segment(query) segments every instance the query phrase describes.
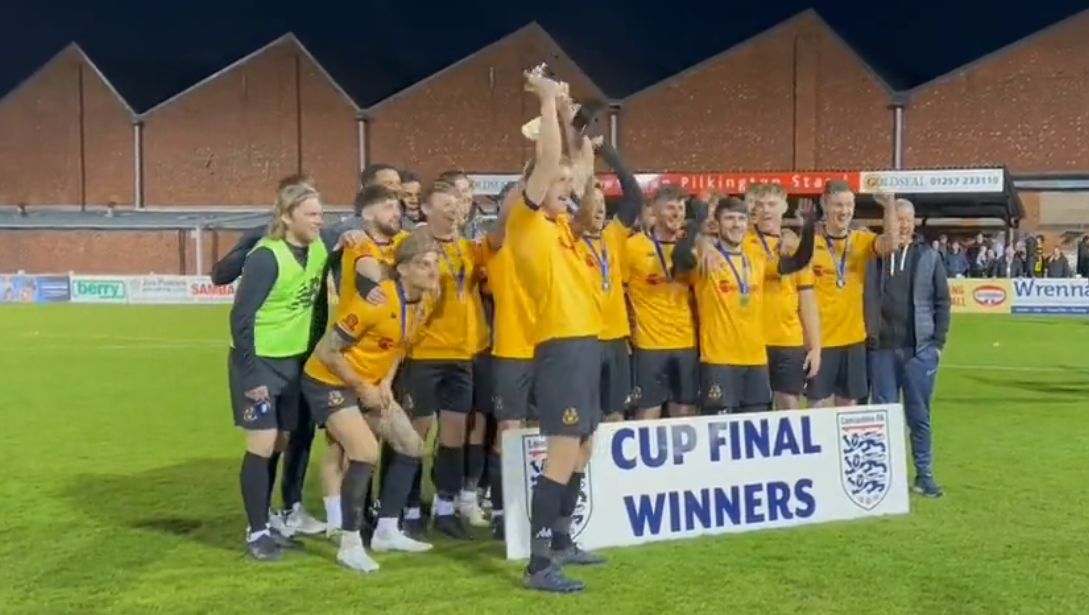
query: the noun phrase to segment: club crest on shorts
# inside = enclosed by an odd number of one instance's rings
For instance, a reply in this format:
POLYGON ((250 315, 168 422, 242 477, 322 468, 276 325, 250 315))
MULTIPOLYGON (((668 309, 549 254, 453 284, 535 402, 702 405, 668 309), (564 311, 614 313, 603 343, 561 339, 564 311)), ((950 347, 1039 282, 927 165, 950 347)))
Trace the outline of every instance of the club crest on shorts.
POLYGON ((713 384, 709 389, 707 394, 708 400, 713 401, 719 401, 723 398, 723 393, 722 388, 717 384, 713 384))
MULTIPOLYGON (((542 473, 547 455, 547 438, 540 435, 523 435, 522 440, 522 455, 525 465, 525 495, 527 503, 532 502, 532 493, 542 473)), ((592 464, 586 468, 579 492, 578 500, 572 518, 571 537, 576 538, 585 530, 591 517, 593 505, 591 482, 592 464)), ((526 506, 527 519, 531 512, 530 507, 526 506)))
POLYGON ((411 394, 405 393, 402 404, 403 409, 408 411, 414 410, 414 400, 411 394))
POLYGON ((502 397, 498 395, 492 395, 492 402, 494 411, 499 412, 503 412, 503 406, 502 397))
POLYGON ((343 395, 340 391, 336 390, 331 390, 328 395, 328 405, 331 407, 338 407, 344 404, 344 399, 343 395))
POLYGON ((246 407, 243 413, 242 417, 244 422, 249 423, 256 421, 257 415, 255 406, 251 405, 246 407))
POLYGON ((635 386, 632 390, 628 398, 630 404, 636 404, 641 400, 642 396, 642 391, 640 386, 635 386))
POLYGON ((839 452, 841 484, 848 498, 856 505, 866 510, 872 510, 883 501, 891 487, 891 461, 888 410, 864 410, 837 413, 837 422, 839 429, 839 452))
POLYGON ((576 408, 570 407, 565 409, 562 416, 562 420, 565 425, 571 426, 577 424, 579 420, 579 414, 576 408))

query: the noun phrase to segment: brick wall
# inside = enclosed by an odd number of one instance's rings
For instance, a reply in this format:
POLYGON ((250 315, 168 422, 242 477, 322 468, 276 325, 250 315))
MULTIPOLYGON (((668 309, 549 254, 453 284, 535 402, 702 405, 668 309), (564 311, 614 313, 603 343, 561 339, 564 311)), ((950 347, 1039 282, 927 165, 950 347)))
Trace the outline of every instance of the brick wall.
POLYGON ((973 65, 918 88, 910 94, 910 101, 905 114, 905 164, 914 167, 939 166, 1005 164, 1015 173, 1089 172, 1089 35, 1089 11, 1078 17, 1041 32, 973 65))
POLYGON ((518 172, 533 153, 532 143, 522 137, 517 128, 540 113, 536 97, 524 92, 523 71, 543 61, 570 83, 573 97, 603 97, 598 89, 541 28, 531 24, 461 62, 373 107, 368 114, 369 160, 412 169, 427 180, 450 168, 481 172, 518 172))
POLYGON ((621 145, 631 165, 644 170, 679 170, 688 171, 829 169, 889 166, 892 155, 890 97, 886 88, 825 24, 812 13, 805 13, 662 83, 634 95, 624 102, 621 114, 621 145))
MULTIPOLYGON (((64 273, 71 271, 86 274, 123 274, 128 273, 193 274, 197 272, 197 246, 194 231, 66 230, 0 230, 0 272, 64 273)), ((240 233, 233 231, 204 231, 202 235, 203 273, 207 274, 216 260, 230 250, 238 240, 240 233)))
POLYGON ((340 205, 351 204, 358 179, 358 142, 354 109, 292 40, 278 42, 148 114, 144 127, 145 197, 146 205, 249 205, 272 204, 277 180, 304 169, 317 179, 327 202, 340 205))
POLYGON ((113 92, 78 47, 69 46, 19 87, 0 100, 0 204, 26 203, 36 205, 103 205, 111 201, 130 205, 133 201, 133 131, 130 111, 113 92))

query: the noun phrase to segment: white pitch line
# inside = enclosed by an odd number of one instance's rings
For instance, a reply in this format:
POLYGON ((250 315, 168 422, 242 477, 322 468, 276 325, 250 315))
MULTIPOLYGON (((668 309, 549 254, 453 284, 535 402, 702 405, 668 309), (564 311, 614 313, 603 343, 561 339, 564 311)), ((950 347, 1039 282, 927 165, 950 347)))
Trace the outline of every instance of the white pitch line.
POLYGON ((1000 371, 1023 372, 1058 372, 1067 373, 1071 371, 1078 371, 1079 368, 1040 367, 997 365, 977 365, 955 364, 946 364, 939 367, 944 368, 981 371, 1000 371))

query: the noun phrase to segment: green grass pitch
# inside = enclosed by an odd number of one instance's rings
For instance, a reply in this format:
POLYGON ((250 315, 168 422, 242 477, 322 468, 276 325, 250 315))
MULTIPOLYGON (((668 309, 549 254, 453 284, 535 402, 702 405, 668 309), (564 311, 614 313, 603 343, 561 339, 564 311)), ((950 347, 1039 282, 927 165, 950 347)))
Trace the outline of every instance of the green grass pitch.
MULTIPOLYGON (((1089 325, 1086 320, 958 316, 940 374, 935 414, 937 476, 948 492, 940 501, 913 499, 910 516, 667 543, 609 551, 610 566, 573 573, 590 584, 582 596, 540 596, 520 590, 520 566, 503 561, 500 545, 483 538, 467 546, 440 541, 431 555, 379 556, 383 571, 365 578, 336 567, 333 545, 316 539, 275 567, 254 565, 242 558, 243 520, 237 478, 243 438, 232 426, 226 396, 227 309, 220 307, 55 306, 0 306, 0 613, 451 613, 460 610, 481 613, 663 613, 1089 613, 1089 325)), ((306 488, 310 510, 322 514, 315 470, 306 488)))

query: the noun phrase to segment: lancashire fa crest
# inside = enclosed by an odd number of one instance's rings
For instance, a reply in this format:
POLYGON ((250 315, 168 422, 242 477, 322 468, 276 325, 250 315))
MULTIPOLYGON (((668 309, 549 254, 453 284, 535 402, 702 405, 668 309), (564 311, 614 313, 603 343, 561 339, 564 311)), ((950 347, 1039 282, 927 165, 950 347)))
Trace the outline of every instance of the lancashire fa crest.
MULTIPOLYGON (((523 435, 522 440, 522 455, 525 465, 525 495, 527 504, 532 501, 533 490, 542 474, 547 455, 547 441, 544 436, 536 435, 523 435)), ((572 525, 571 534, 572 538, 577 538, 587 526, 592 512, 592 502, 591 475, 592 465, 587 465, 579 492, 578 500, 572 518, 572 525)), ((527 516, 530 512, 531 506, 526 505, 527 516)))
POLYGON ((872 510, 882 502, 890 490, 892 475, 888 414, 887 410, 863 410, 837 413, 837 421, 839 429, 839 451, 841 484, 850 501, 864 510, 872 510))

